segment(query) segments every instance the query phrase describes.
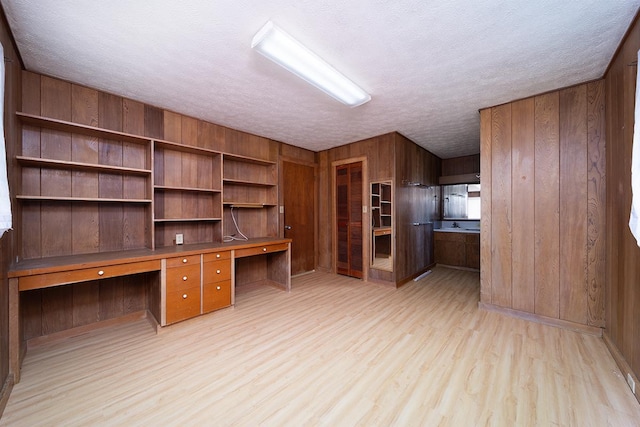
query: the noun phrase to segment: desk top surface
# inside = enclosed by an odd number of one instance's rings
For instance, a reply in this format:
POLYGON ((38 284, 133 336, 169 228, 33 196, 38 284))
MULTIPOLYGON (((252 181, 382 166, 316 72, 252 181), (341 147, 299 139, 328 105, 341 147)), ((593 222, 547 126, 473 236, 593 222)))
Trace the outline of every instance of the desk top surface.
POLYGON ((143 249, 70 255, 25 260, 12 265, 7 277, 18 277, 49 273, 64 270, 87 268, 119 264, 123 264, 181 256, 257 247, 269 244, 290 243, 292 239, 270 238, 254 238, 247 241, 237 241, 218 243, 211 243, 187 245, 178 245, 154 249, 143 249))

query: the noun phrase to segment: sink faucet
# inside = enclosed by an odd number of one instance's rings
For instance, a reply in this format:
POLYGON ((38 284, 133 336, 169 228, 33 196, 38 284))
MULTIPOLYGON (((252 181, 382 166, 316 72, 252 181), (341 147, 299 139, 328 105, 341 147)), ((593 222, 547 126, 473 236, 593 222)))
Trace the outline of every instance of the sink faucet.
POLYGON ((458 223, 454 221, 452 227, 455 228, 460 228, 459 224, 458 223))

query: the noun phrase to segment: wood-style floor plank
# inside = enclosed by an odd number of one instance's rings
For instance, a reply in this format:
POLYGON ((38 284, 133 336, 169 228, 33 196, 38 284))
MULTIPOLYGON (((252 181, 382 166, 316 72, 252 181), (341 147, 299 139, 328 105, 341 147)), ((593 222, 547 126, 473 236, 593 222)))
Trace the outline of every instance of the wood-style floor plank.
POLYGON ((145 319, 30 348, 23 365, 21 382, 14 387, 0 425, 144 425, 389 426, 493 426, 512 425, 636 426, 640 421, 640 408, 600 338, 478 310, 479 273, 439 267, 419 282, 412 281, 398 289, 319 272, 293 278, 291 294, 268 286, 238 287, 237 306, 171 326, 156 336, 145 319))

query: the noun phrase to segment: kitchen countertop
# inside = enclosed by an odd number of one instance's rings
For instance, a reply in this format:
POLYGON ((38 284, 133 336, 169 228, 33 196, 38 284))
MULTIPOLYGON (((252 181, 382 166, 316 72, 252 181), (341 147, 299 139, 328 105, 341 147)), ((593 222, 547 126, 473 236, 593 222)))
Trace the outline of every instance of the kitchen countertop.
POLYGON ((438 229, 434 229, 434 232, 439 232, 460 233, 480 234, 480 229, 478 228, 467 228, 469 229, 463 228, 440 228, 438 229))

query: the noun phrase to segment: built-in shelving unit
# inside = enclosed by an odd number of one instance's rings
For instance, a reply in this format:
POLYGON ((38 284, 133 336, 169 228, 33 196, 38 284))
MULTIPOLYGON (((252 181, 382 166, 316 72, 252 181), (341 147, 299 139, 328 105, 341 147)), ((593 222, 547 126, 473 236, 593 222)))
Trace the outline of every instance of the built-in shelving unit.
MULTIPOLYGON (((277 228, 277 162, 253 157, 224 153, 210 149, 24 113, 16 113, 24 125, 23 136, 25 147, 15 160, 21 165, 22 185, 16 197, 22 204, 23 216, 38 219, 40 230, 56 227, 62 217, 69 228, 77 215, 82 215, 86 236, 96 236, 106 232, 121 233, 116 247, 86 247, 85 252, 141 248, 152 248, 174 245, 177 234, 182 234, 185 243, 223 242, 223 229, 233 229, 238 221, 250 231, 251 237, 275 237, 277 228), (233 206, 235 217, 230 215, 233 206)), ((23 240, 24 247, 37 246, 40 236, 30 237, 25 234, 23 240)))

